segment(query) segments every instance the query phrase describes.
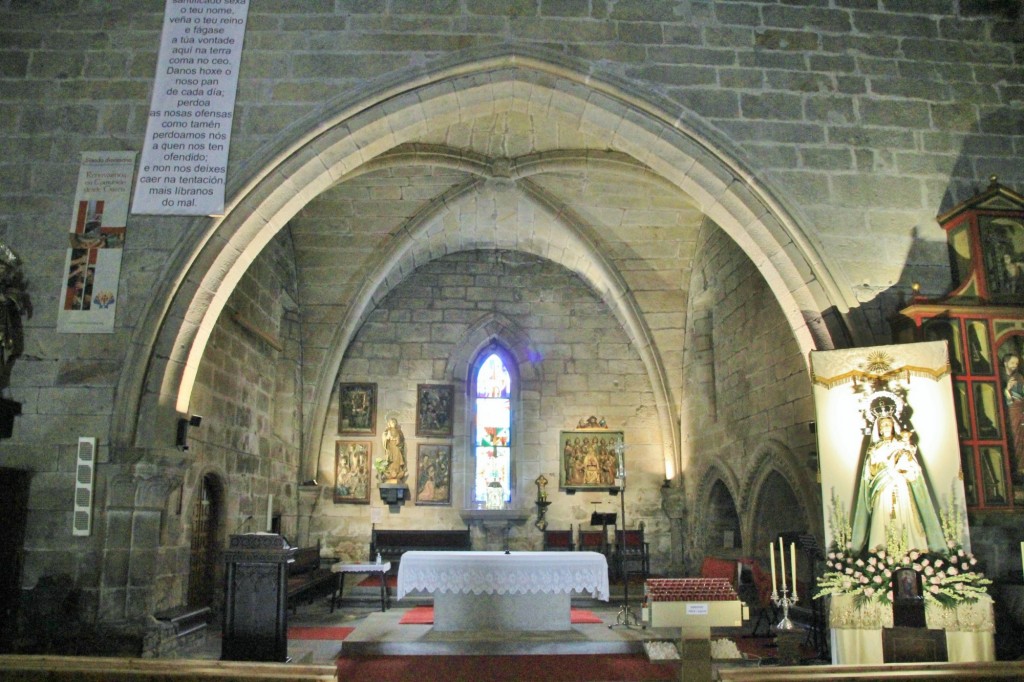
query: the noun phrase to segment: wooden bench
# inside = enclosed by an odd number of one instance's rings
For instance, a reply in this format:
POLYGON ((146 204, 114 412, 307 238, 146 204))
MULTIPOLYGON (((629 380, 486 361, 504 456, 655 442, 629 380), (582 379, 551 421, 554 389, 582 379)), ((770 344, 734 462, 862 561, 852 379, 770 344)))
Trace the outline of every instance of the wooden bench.
POLYGON ((723 664, 718 670, 719 679, 725 682, 833 682, 873 680, 905 680, 912 679, 916 681, 935 680, 1020 680, 1024 674, 1024 662, 1005 662, 916 663, 907 663, 872 665, 836 665, 733 668, 723 664))
POLYGON ((0 655, 0 668, 3 672, 3 679, 24 682, 155 682, 163 680, 215 680, 219 682, 241 682, 245 680, 257 680, 269 682, 332 682, 337 680, 337 667, 332 665, 311 665, 287 663, 270 663, 177 659, 172 660, 104 657, 0 655))
POLYGON ((371 540, 369 550, 369 561, 374 562, 379 552, 383 561, 390 561, 392 565, 391 573, 396 573, 402 555, 407 551, 468 551, 472 549, 470 530, 426 530, 404 529, 378 529, 374 526, 371 531, 371 540))
POLYGON ((176 637, 183 637, 206 627, 211 617, 212 611, 208 606, 195 607, 185 606, 174 607, 154 614, 154 618, 160 621, 168 623, 173 629, 176 637))
POLYGON ((287 604, 294 614, 299 603, 310 603, 319 598, 329 596, 333 598, 338 578, 331 572, 330 567, 321 567, 320 546, 319 541, 316 546, 311 547, 297 548, 288 564, 287 591, 287 604))

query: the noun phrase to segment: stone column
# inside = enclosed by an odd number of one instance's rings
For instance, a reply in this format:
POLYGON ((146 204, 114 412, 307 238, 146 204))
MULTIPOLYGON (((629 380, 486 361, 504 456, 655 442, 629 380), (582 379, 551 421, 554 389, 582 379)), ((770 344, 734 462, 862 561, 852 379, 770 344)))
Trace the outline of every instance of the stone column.
POLYGON ((664 486, 660 489, 662 498, 662 509, 670 521, 670 530, 671 546, 667 573, 675 575, 683 574, 683 534, 686 526, 687 516, 685 491, 680 478, 676 478, 677 485, 664 486))

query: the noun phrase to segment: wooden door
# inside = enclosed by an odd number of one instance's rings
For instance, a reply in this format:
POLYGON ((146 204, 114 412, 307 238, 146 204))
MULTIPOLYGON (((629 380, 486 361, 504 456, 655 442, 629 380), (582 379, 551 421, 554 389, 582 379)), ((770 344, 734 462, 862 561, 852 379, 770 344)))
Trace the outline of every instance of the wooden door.
POLYGON ((200 492, 193 507, 192 518, 190 568, 188 592, 188 605, 193 606, 213 606, 220 569, 220 551, 218 525, 220 513, 220 488, 213 476, 206 476, 203 480, 200 492))
POLYGON ((14 634, 14 625, 17 621, 17 611, 20 595, 24 551, 23 547, 27 515, 30 474, 26 471, 0 467, 0 510, 3 510, 3 523, 0 523, 0 653, 9 652, 14 634))

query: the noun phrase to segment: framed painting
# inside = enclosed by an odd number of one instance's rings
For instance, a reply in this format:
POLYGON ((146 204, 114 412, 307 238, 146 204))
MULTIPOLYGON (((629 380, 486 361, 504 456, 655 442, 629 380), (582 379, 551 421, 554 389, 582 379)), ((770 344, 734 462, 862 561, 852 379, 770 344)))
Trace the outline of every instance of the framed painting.
POLYGON ((453 417, 454 387, 450 385, 419 384, 417 388, 416 429, 416 436, 435 437, 450 437, 453 433, 453 417))
POLYGON ((447 444, 419 444, 417 452, 417 469, 415 505, 451 505, 451 446, 447 444))
POLYGON ((376 430, 377 383, 341 383, 339 389, 339 434, 346 435, 375 434, 376 430))
POLYGON ((368 441, 336 441, 336 471, 334 490, 334 504, 344 503, 369 504, 370 499, 372 455, 372 443, 368 441))
POLYGON ((623 450, 624 436, 623 431, 595 430, 560 431, 559 445, 560 451, 560 488, 578 490, 605 490, 616 486, 616 478, 620 478, 625 466, 623 450))

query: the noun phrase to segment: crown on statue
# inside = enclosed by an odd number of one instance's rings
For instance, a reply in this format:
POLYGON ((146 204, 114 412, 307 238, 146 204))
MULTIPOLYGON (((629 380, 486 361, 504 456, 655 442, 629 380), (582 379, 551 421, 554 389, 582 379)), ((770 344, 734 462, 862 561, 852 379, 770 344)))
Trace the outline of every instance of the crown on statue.
POLYGON ((869 409, 875 420, 885 417, 890 418, 896 418, 900 410, 899 406, 899 402, 896 397, 890 394, 887 394, 876 397, 871 401, 869 409))

